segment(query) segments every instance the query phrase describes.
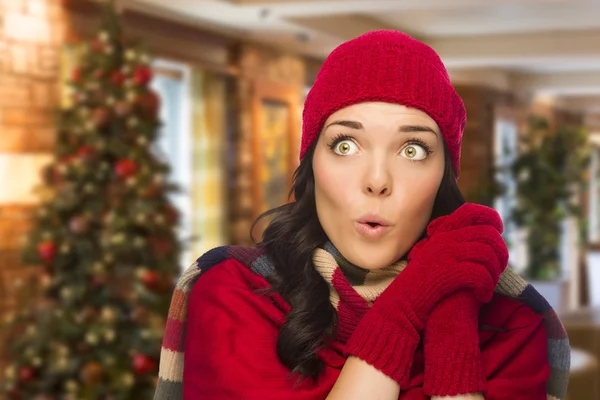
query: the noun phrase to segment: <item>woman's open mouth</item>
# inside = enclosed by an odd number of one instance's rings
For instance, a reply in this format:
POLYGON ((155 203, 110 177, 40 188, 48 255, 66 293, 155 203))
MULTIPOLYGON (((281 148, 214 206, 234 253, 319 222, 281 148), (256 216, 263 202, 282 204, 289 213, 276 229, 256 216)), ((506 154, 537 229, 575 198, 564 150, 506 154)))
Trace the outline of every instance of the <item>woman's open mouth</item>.
POLYGON ((371 239, 378 238, 385 234, 389 230, 390 226, 385 225, 375 222, 356 222, 355 226, 358 232, 363 236, 371 239))

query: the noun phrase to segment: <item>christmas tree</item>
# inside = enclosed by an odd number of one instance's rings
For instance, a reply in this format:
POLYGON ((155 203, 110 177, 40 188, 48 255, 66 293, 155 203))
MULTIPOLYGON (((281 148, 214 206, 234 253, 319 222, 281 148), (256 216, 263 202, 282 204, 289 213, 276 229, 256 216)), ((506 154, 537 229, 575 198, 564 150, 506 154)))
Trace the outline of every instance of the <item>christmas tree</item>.
POLYGON ((177 189, 166 180, 169 170, 152 145, 157 140, 159 99, 149 86, 152 75, 147 54, 140 43, 130 41, 123 36, 118 16, 109 4, 99 33, 91 42, 82 44, 83 51, 70 83, 73 104, 57 112, 57 141, 54 160, 43 172, 44 182, 40 190, 41 202, 23 254, 25 263, 41 265, 36 282, 21 285, 19 307, 4 320, 7 366, 0 376, 0 392, 12 399, 58 400, 63 399, 151 399, 156 385, 159 355, 170 299, 179 270, 179 255, 183 246, 177 239, 178 213, 167 197, 177 189))

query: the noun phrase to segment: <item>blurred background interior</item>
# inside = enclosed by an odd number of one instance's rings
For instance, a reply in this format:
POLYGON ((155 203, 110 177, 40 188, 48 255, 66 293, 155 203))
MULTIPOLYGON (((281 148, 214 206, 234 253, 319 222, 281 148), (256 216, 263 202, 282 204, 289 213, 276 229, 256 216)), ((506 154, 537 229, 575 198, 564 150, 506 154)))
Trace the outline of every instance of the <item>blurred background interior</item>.
MULTIPOLYGON (((177 275, 207 249, 226 244, 250 244, 249 228, 259 213, 285 203, 298 158, 303 101, 325 56, 340 43, 373 29, 401 29, 432 46, 440 55, 467 109, 468 120, 463 139, 460 187, 467 200, 495 207, 504 219, 512 266, 534 285, 558 311, 568 331, 573 349, 569 400, 600 400, 600 79, 600 2, 593 0, 371 0, 367 1, 277 0, 122 0, 114 3, 124 34, 141 39, 151 58, 132 51, 124 57, 130 62, 138 57, 148 70, 124 63, 121 85, 130 85, 134 94, 126 98, 155 114, 162 124, 157 128, 158 138, 147 132, 153 154, 171 169, 163 178, 183 189, 167 195, 177 219, 176 240, 183 244, 173 255, 177 275)), ((81 43, 91 43, 92 52, 111 54, 121 51, 106 45, 110 32, 100 30, 101 5, 90 0, 0 0, 0 287, 0 315, 7 324, 38 298, 57 272, 48 267, 59 247, 76 234, 99 235, 106 226, 93 223, 94 211, 86 210, 87 221, 70 219, 55 208, 61 182, 76 178, 48 179, 47 166, 64 163, 68 127, 56 123, 56 110, 86 108, 76 94, 104 85, 102 76, 74 75, 87 56, 81 43), (36 243, 41 262, 31 262, 23 255, 27 237, 45 238, 46 248, 36 243), (70 233, 53 232, 39 215, 53 212, 70 233), (34 290, 29 305, 18 300, 24 286, 34 290), (72 88, 72 81, 97 79, 96 86, 72 88), (57 190, 40 192, 40 184, 57 190)), ((0 359, 0 378, 16 397, 23 386, 36 380, 48 354, 38 349, 30 351, 31 366, 23 359, 16 363, 7 355, 0 359)), ((73 375, 66 386, 73 394, 80 388, 101 382, 110 364, 109 356, 88 366, 85 376, 73 375)), ((136 114, 123 103, 114 116, 107 96, 108 112, 81 114, 97 128, 97 139, 107 121, 136 114)), ((121 384, 131 388, 144 373, 155 374, 157 356, 133 361, 133 374, 121 384)), ((159 292, 151 261, 138 274, 149 291, 159 292)), ((101 178, 88 190, 101 198, 120 195, 101 178)), ((121 179, 131 176, 137 165, 109 165, 121 179)), ((96 57, 97 70, 113 68, 96 57)), ((145 122, 141 114, 128 127, 145 122)), ((107 265, 120 266, 102 255, 107 265)), ((163 328, 149 324, 160 336, 163 328)), ((88 347, 98 343, 86 336, 88 347)), ((5 340, 6 354, 13 344, 5 340)), ((60 299, 49 307, 61 308, 60 299)))

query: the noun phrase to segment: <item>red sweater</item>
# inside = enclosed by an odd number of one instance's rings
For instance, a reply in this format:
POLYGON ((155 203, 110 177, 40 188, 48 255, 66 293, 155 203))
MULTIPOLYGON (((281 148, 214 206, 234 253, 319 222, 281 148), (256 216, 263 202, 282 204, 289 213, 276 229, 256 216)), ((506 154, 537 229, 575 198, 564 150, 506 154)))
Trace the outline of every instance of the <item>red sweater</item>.
MULTIPOLYGON (((325 370, 317 382, 307 378, 299 386, 293 387, 294 380, 288 380, 290 370, 281 363, 276 352, 276 343, 280 328, 285 320, 285 312, 265 296, 254 291, 270 286, 265 279, 237 261, 229 259, 206 271, 194 286, 189 298, 183 381, 184 400, 249 400, 253 399, 270 400, 312 400, 325 399, 336 381, 345 362, 343 342, 336 342, 319 353, 325 364, 325 370)), ((488 382, 485 400, 546 400, 546 383, 549 377, 547 338, 541 317, 527 306, 501 295, 495 295, 492 301, 481 309, 480 325, 504 330, 480 330, 479 335, 482 360, 488 382)), ((406 400, 429 399, 422 390, 424 369, 423 347, 419 346, 416 351, 411 371, 409 385, 401 388, 400 399, 406 400)), ((278 295, 278 301, 285 305, 283 309, 290 309, 278 295)))

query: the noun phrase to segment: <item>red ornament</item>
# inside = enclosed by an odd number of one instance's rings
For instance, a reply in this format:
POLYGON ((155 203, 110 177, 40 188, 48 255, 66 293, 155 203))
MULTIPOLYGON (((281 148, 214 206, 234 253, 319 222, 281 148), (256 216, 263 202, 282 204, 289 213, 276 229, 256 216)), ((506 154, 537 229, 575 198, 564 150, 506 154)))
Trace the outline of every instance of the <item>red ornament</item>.
POLYGON ((132 362, 135 374, 139 376, 154 371, 157 362, 147 355, 142 353, 137 353, 132 358, 132 362))
POLYGON ((178 222, 179 218, 179 214, 178 210, 174 207, 170 205, 166 205, 168 206, 165 206, 165 210, 167 222, 170 224, 174 224, 178 222))
POLYGON ((159 257, 164 257, 171 253, 173 247, 170 241, 163 238, 157 237, 150 238, 151 246, 155 253, 159 257))
POLYGON ((75 68, 72 73, 72 78, 73 82, 79 82, 81 79, 81 71, 79 68, 75 68))
POLYGON ((35 378, 35 371, 33 368, 29 367, 21 367, 19 371, 19 378, 20 382, 25 383, 29 382, 35 378))
POLYGON ((38 252, 40 256, 44 261, 49 263, 53 261, 56 255, 57 251, 57 247, 55 243, 51 241, 46 241, 41 243, 40 243, 37 248, 38 252))
POLYGON ((134 71, 133 78, 135 83, 140 86, 148 84, 152 78, 152 72, 150 68, 143 66, 137 66, 134 71))
POLYGON ((94 72, 94 76, 98 79, 101 79, 105 77, 105 71, 101 69, 99 69, 94 72))
POLYGON ((146 93, 138 97, 136 100, 137 103, 146 115, 151 116, 156 116, 160 107, 160 99, 156 92, 152 90, 148 90, 146 93))
POLYGON ((107 284, 108 281, 106 277, 102 276, 94 276, 91 282, 94 287, 101 287, 107 284))
POLYGON ((158 185, 154 183, 144 188, 140 189, 140 195, 145 198, 152 198, 157 197, 161 194, 162 188, 158 185))
POLYGON ((137 171, 137 164, 131 160, 127 159, 124 159, 117 162, 114 169, 117 176, 122 179, 125 179, 134 175, 137 171))
POLYGON ((92 115, 91 117, 94 124, 98 127, 103 127, 107 126, 110 121, 110 111, 108 108, 104 107, 97 107, 92 111, 92 115))
POLYGON ((94 40, 93 39, 91 46, 93 51, 98 53, 103 51, 104 47, 104 46, 103 42, 99 39, 98 38, 94 40))
POLYGON ((120 71, 115 71, 111 76, 111 80, 113 84, 114 85, 119 87, 122 86, 125 80, 126 79, 124 74, 120 71))
POLYGON ((22 398, 22 394, 17 389, 13 389, 13 390, 9 392, 9 399, 14 400, 21 400, 22 398))
POLYGON ((59 163, 64 164, 69 164, 74 161, 75 157, 76 159, 75 155, 72 154, 61 157, 59 160, 59 163))
POLYGON ((156 271, 150 270, 146 270, 148 271, 144 271, 141 277, 141 281, 142 281, 144 285, 150 289, 154 289, 157 287, 160 280, 160 276, 156 271))
POLYGON ((93 155, 95 152, 96 151, 94 147, 90 146, 84 146, 86 145, 82 146, 77 150, 77 156, 82 158, 86 158, 93 155))

